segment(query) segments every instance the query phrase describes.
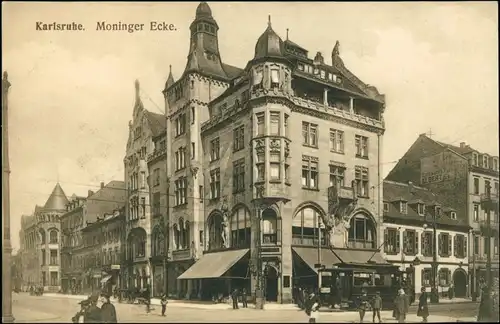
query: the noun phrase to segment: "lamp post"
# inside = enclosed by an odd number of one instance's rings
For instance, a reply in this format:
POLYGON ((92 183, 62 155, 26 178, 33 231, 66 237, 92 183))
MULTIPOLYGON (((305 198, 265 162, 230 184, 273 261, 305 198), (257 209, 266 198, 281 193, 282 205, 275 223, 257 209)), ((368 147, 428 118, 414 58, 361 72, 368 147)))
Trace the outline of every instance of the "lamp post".
MULTIPOLYGON (((433 245, 432 276, 432 280, 431 284, 432 286, 430 299, 431 303, 439 303, 439 296, 437 287, 438 265, 437 258, 438 260, 437 228, 436 219, 437 215, 434 213, 431 224, 433 231, 433 245)), ((429 226, 425 223, 423 226, 424 230, 429 226)))
POLYGON ((3 259, 2 266, 3 278, 7 278, 3 283, 2 296, 2 323, 11 323, 15 321, 12 313, 12 302, 11 257, 12 249, 10 235, 10 185, 9 181, 10 173, 10 169, 8 143, 8 91, 11 85, 9 81, 7 72, 3 72, 2 87, 2 149, 3 147, 2 158, 3 175, 2 184, 2 206, 3 228, 3 259))
POLYGON ((262 212, 262 206, 258 206, 256 209, 257 213, 257 231, 256 235, 257 243, 256 241, 257 253, 256 275, 255 296, 255 305, 256 309, 264 310, 263 281, 264 276, 262 266, 263 268, 262 257, 262 236, 261 232, 262 212))
POLYGON ((471 249, 468 249, 469 253, 469 255, 472 254, 472 280, 470 280, 470 285, 471 285, 470 289, 471 293, 471 297, 472 301, 476 301, 477 300, 476 291, 476 258, 474 238, 474 233, 473 229, 469 229, 471 244, 471 249))

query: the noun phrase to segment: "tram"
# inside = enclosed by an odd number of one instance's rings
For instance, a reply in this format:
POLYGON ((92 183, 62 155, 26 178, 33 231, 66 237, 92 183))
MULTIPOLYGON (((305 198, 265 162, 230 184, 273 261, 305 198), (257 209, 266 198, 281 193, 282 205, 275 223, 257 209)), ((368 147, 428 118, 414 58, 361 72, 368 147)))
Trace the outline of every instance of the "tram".
POLYGON ((390 264, 385 265, 377 264, 345 264, 326 268, 319 269, 318 273, 320 276, 320 298, 328 303, 340 305, 341 307, 352 308, 356 308, 358 299, 362 294, 363 289, 367 292, 368 297, 373 297, 378 291, 382 299, 384 308, 392 308, 394 301, 403 279, 403 274, 398 267, 390 264))

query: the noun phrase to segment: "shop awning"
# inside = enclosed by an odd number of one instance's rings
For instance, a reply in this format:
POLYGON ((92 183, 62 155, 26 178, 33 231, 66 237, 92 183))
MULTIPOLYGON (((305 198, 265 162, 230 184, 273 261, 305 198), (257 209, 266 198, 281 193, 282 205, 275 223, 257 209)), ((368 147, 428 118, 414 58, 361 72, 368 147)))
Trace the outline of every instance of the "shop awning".
POLYGON ((386 261, 383 257, 379 251, 356 250, 354 249, 334 249, 335 254, 340 258, 341 262, 345 264, 362 265, 372 264, 375 265, 392 265, 386 261))
POLYGON ((218 252, 204 254, 202 257, 187 270, 176 279, 194 279, 217 278, 221 277, 249 251, 249 249, 240 249, 242 250, 237 250, 218 252))
POLYGON ((110 280, 112 276, 106 276, 101 280, 101 284, 105 284, 106 283, 110 280))
MULTIPOLYGON (((319 260, 318 259, 318 248, 304 248, 294 247, 293 250, 308 266, 316 272, 319 270, 315 268, 315 264, 317 264, 319 260)), ((340 259, 329 249, 321 249, 321 264, 326 266, 327 268, 337 264, 341 263, 340 259)))

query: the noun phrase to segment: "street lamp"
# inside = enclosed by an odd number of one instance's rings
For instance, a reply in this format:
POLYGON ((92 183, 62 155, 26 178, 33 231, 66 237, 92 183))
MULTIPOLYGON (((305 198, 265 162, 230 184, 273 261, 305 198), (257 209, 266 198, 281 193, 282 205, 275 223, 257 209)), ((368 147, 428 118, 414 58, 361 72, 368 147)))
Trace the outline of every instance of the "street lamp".
POLYGON ((467 250, 469 255, 473 254, 472 255, 472 280, 470 280, 470 291, 472 301, 476 301, 477 300, 476 287, 476 257, 475 248, 474 244, 475 244, 474 234, 474 230, 470 229, 469 231, 470 235, 471 246, 470 250, 469 247, 467 250))
MULTIPOLYGON (((437 258, 438 259, 437 229, 436 219, 437 215, 434 214, 431 225, 433 230, 433 245, 432 276, 432 280, 431 285, 432 283, 431 294, 430 299, 431 303, 439 303, 439 298, 437 286, 438 266, 437 258)), ((427 229, 428 225, 424 223, 423 226, 424 230, 427 229)))
POLYGON ((264 302, 265 302, 263 294, 263 280, 264 276, 262 266, 263 268, 262 259, 262 239, 261 235, 262 209, 261 205, 257 207, 257 229, 255 237, 256 237, 257 257, 256 267, 255 272, 256 276, 255 295, 255 308, 262 310, 264 309, 264 302))

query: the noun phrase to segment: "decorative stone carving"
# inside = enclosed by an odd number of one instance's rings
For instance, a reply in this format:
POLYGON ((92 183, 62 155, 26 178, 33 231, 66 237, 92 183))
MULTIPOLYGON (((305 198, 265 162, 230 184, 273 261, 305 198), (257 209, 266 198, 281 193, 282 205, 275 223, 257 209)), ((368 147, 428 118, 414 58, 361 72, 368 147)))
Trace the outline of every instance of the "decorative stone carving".
POLYGON ((191 166, 190 170, 192 174, 195 179, 197 178, 197 174, 199 170, 199 167, 195 166, 191 166))
POLYGON ((221 226, 222 224, 222 229, 221 236, 222 240, 223 248, 229 248, 229 237, 230 233, 229 232, 230 228, 229 219, 229 209, 227 199, 228 198, 224 197, 220 208, 222 215, 223 220, 221 226))
POLYGON ((265 185, 263 184, 255 184, 256 192, 256 196, 257 198, 261 198, 265 196, 265 185))
POLYGON ((272 152, 279 153, 280 151, 281 145, 281 141, 278 139, 272 139, 270 142, 270 151, 272 152))
POLYGON ((254 141, 255 145, 256 153, 259 154, 263 154, 265 151, 265 144, 264 139, 259 139, 254 141))
POLYGON ((290 151, 289 142, 286 142, 285 140, 285 150, 284 152, 285 158, 289 157, 290 153, 290 151))

